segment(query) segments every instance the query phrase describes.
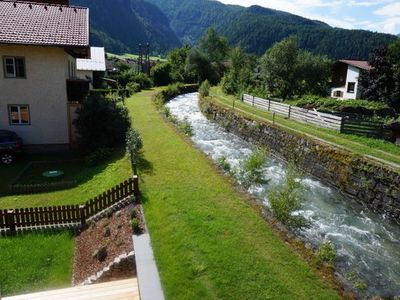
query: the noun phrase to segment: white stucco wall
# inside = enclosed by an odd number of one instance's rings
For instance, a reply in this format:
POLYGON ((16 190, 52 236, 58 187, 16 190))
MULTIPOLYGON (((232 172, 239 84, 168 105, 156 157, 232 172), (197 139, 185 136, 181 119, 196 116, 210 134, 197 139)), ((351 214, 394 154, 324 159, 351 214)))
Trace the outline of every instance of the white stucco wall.
POLYGON ((74 59, 66 54, 62 48, 15 45, 8 45, 0 44, 0 129, 5 129, 14 131, 23 138, 25 144, 69 144, 69 138, 67 106, 66 80, 68 77, 68 60, 74 59), (5 78, 3 70, 3 56, 20 56, 25 58, 26 78, 5 78), (31 125, 9 125, 8 104, 29 104, 31 125))
POLYGON ((356 67, 348 65, 346 80, 346 85, 343 87, 338 87, 331 89, 331 97, 336 98, 334 95, 336 91, 341 91, 343 95, 344 96, 338 99, 356 99, 360 96, 358 95, 359 89, 359 79, 360 69, 356 67), (355 88, 354 93, 349 93, 347 92, 348 88, 348 83, 350 82, 355 82, 355 88))

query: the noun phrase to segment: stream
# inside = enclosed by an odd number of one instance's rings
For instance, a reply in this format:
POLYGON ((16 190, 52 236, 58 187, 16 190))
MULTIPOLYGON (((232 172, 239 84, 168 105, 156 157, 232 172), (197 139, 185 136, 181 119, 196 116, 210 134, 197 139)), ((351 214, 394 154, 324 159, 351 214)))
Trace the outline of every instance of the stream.
MULTIPOLYGON (((304 205, 300 211, 296 212, 311 221, 311 227, 302 231, 299 236, 306 242, 316 247, 326 240, 330 240, 334 245, 337 252, 336 270, 342 276, 349 279, 355 285, 361 286, 365 283, 365 288, 360 290, 360 294, 365 298, 376 296, 389 297, 400 296, 400 226, 370 211, 352 199, 345 196, 335 189, 326 185, 314 178, 306 175, 302 179, 306 188, 304 205)), ((200 111, 197 92, 176 97, 166 105, 170 110, 171 114, 181 121, 186 117, 193 129, 192 140, 197 147, 216 161, 222 157, 226 157, 226 161, 234 168, 240 168, 240 163, 248 157, 254 150, 253 146, 234 134, 226 132, 221 126, 208 120, 200 111)), ((251 186, 248 191, 268 207, 268 191, 275 188, 279 188, 285 177, 286 166, 284 162, 271 155, 263 167, 264 178, 268 180, 267 184, 256 186, 251 186)))

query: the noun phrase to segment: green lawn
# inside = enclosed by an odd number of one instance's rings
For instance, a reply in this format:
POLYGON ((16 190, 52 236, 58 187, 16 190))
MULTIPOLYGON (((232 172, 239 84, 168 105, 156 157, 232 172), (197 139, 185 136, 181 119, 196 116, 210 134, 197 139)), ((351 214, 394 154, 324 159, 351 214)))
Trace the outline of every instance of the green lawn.
POLYGON ((169 125, 165 123, 150 99, 153 91, 145 91, 130 97, 126 102, 133 118, 135 127, 141 132, 144 142, 143 160, 141 166, 141 187, 146 217, 162 282, 167 299, 339 299, 338 294, 330 286, 318 279, 315 273, 276 235, 259 214, 257 210, 249 204, 246 197, 237 193, 228 180, 216 172, 210 160, 197 150, 169 125))
MULTIPOLYGON (((119 55, 111 53, 107 53, 108 57, 112 58, 115 57, 122 59, 137 59, 139 56, 136 54, 124 53, 126 54, 119 55)), ((150 60, 154 61, 158 61, 159 60, 163 62, 167 61, 165 60, 167 59, 156 56, 150 56, 150 60)))
MULTIPOLYGON (((81 163, 80 171, 75 170, 75 176, 79 183, 77 187, 70 189, 41 194, 23 195, 8 195, 8 185, 12 183, 15 179, 24 169, 29 161, 34 160, 43 160, 44 156, 36 157, 27 156, 24 160, 9 166, 0 166, 0 178, 3 178, 0 182, 0 209, 42 206, 64 205, 71 204, 77 204, 82 203, 102 193, 129 178, 132 174, 129 160, 125 155, 124 149, 122 149, 117 151, 110 160, 93 167, 81 163)), ((52 156, 46 156, 45 159, 52 159, 52 156)), ((60 160, 59 155, 56 159, 60 160)))
POLYGON ((82 173, 82 164, 85 163, 81 160, 68 160, 64 161, 39 161, 30 163, 28 167, 20 175, 15 183, 18 184, 35 184, 50 183, 62 181, 80 181, 79 177, 82 173), (60 170, 64 173, 61 177, 48 178, 42 175, 45 171, 50 171, 52 170, 60 170))
MULTIPOLYGON (((282 126, 290 131, 310 135, 315 137, 340 146, 358 155, 368 155, 380 160, 384 160, 396 164, 395 168, 400 168, 400 148, 394 144, 383 140, 344 134, 328 129, 320 128, 284 118, 285 117, 276 116, 275 120, 277 124, 282 126)), ((272 122, 272 113, 252 107, 238 100, 233 96, 225 95, 219 87, 214 87, 211 91, 212 98, 218 103, 226 107, 232 108, 233 101, 235 100, 235 109, 239 112, 249 117, 265 121, 272 122)))
POLYGON ((5 296, 30 292, 52 288, 57 288, 70 286, 72 278, 73 250, 74 240, 72 234, 68 232, 64 232, 56 234, 25 234, 14 237, 0 237, 0 292, 1 296, 5 296))

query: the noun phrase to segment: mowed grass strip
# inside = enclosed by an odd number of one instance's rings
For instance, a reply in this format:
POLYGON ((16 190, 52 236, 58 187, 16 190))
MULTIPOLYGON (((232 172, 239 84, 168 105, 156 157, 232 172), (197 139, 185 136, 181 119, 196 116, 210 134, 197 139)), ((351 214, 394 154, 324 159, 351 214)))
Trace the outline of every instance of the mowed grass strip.
POLYGON ((62 232, 54 234, 23 234, 13 237, 0 237, 0 294, 3 296, 26 293, 53 288, 69 287, 72 279, 72 265, 74 240, 73 235, 69 232, 62 232))
MULTIPOLYGON (((291 128, 295 131, 310 135, 328 142, 336 144, 358 155, 368 155, 396 164, 400 164, 400 148, 394 144, 387 141, 366 137, 347 134, 342 134, 336 131, 305 124, 276 115, 275 120, 276 124, 291 128)), ((211 91, 212 98, 218 103, 228 108, 232 108, 233 103, 235 100, 235 108, 243 114, 251 118, 272 122, 273 118, 273 114, 270 112, 264 111, 246 104, 240 101, 233 96, 224 94, 220 87, 213 87, 211 91)))
POLYGON ((335 299, 339 298, 335 290, 320 280, 310 268, 279 239, 255 209, 249 205, 244 196, 240 196, 226 179, 217 173, 209 160, 189 143, 161 118, 150 99, 154 91, 146 91, 135 95, 126 102, 133 118, 135 127, 140 131, 144 141, 144 167, 141 171, 141 186, 146 217, 163 286, 167 299, 335 299))

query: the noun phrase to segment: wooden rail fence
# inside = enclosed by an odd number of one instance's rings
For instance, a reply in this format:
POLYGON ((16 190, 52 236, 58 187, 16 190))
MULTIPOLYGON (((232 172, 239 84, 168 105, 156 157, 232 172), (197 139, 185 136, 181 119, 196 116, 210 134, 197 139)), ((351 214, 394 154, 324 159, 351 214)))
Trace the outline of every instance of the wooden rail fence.
POLYGON ((0 210, 0 231, 4 231, 12 233, 18 229, 33 228, 48 226, 75 225, 85 225, 87 220, 91 217, 128 197, 133 195, 137 196, 139 191, 138 181, 138 177, 134 176, 104 193, 88 201, 82 205, 70 205, 46 207, 24 208, 16 209, 0 210))
POLYGON ((385 123, 381 121, 376 121, 366 120, 362 118, 352 117, 347 117, 343 119, 343 124, 341 132, 347 134, 352 134, 386 140, 391 141, 392 137, 392 133, 389 129, 385 128, 385 123))
POLYGON ((270 100, 252 96, 244 93, 243 98, 243 102, 250 105, 262 110, 274 112, 290 119, 296 120, 301 122, 306 123, 325 128, 327 128, 338 131, 341 131, 343 123, 343 119, 342 117, 324 113, 317 112, 316 110, 310 110, 297 107, 270 100))

